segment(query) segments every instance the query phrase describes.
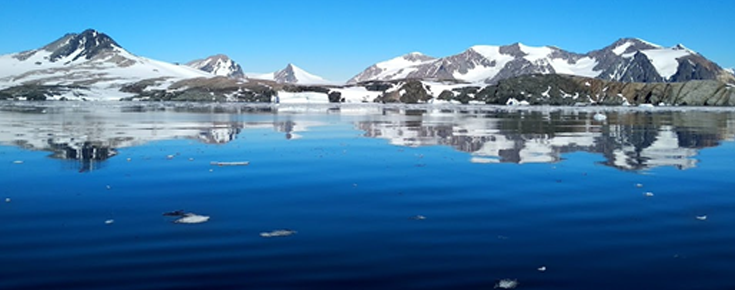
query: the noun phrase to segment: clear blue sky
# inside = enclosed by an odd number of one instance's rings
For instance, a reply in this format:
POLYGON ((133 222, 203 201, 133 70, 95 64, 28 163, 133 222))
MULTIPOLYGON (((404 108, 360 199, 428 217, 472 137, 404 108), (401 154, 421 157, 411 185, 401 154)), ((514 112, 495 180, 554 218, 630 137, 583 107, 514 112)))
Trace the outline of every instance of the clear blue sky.
POLYGON ((232 1, 148 0, 144 1, 80 0, 51 1, 29 0, 3 0, 0 14, 0 55, 41 47, 69 32, 80 32, 90 27, 109 35, 130 52, 146 57, 172 62, 184 62, 218 53, 225 53, 241 64, 246 72, 272 72, 293 63, 312 73, 337 81, 344 81, 374 63, 415 51, 438 57, 459 53, 476 44, 503 45, 518 42, 533 46, 552 45, 575 52, 585 52, 606 46, 623 37, 637 37, 665 46, 681 43, 725 67, 735 67, 735 0, 685 1, 593 1, 413 0, 294 0, 232 1))

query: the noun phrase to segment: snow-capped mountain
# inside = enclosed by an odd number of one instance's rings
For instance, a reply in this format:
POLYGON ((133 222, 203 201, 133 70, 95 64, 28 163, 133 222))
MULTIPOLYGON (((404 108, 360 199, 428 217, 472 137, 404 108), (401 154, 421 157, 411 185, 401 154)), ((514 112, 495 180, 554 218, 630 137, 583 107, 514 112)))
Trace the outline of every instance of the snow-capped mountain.
POLYGON ((7 55, 0 56, 0 88, 22 85, 53 85, 82 86, 93 89, 103 89, 114 92, 125 84, 139 81, 145 79, 152 79, 158 84, 164 86, 178 80, 197 77, 213 77, 209 73, 186 66, 181 66, 134 55, 124 49, 110 37, 103 33, 89 29, 79 34, 71 33, 41 48, 7 55))
POLYGON ((279 83, 300 84, 314 85, 317 84, 330 84, 331 82, 320 77, 309 73, 302 69, 292 64, 288 64, 284 69, 272 73, 262 74, 258 74, 248 75, 249 78, 265 80, 270 80, 275 81, 279 83))
POLYGON ((357 83, 372 80, 385 80, 406 78, 405 77, 409 74, 415 71, 417 66, 423 63, 435 60, 436 58, 422 54, 418 52, 414 52, 397 57, 387 61, 381 62, 371 66, 364 71, 347 81, 347 83, 357 83))
POLYGON ((218 76, 235 77, 235 78, 244 77, 244 74, 240 65, 231 59, 227 56, 222 54, 217 54, 204 59, 200 59, 192 61, 186 64, 186 65, 218 76))
POLYGON ((480 45, 474 46, 459 54, 436 59, 426 58, 414 61, 402 60, 405 56, 376 64, 351 79, 351 83, 374 80, 394 80, 408 78, 431 79, 450 79, 470 82, 495 83, 500 80, 522 75, 535 73, 552 74, 565 74, 629 82, 674 82, 698 79, 714 79, 734 83, 735 79, 718 65, 682 45, 667 48, 635 38, 624 38, 602 49, 583 54, 569 52, 553 46, 532 47, 519 43, 503 46, 480 45))

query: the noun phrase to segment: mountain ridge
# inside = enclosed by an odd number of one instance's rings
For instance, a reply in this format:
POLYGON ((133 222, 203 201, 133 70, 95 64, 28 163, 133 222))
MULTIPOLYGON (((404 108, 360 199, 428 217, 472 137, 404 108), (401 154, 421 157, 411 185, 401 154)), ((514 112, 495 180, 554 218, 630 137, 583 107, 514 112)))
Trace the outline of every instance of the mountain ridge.
POLYGON ((735 84, 735 79, 717 64, 681 44, 668 48, 637 38, 620 38, 608 46, 582 54, 564 50, 554 46, 543 46, 539 47, 527 46, 519 42, 503 46, 491 45, 474 45, 460 53, 419 63, 404 62, 400 63, 394 61, 402 56, 372 65, 350 79, 347 83, 357 83, 367 81, 381 81, 405 78, 430 79, 445 79, 492 84, 500 80, 512 77, 536 73, 554 73, 599 78, 609 80, 639 82, 675 82, 702 79, 714 79, 735 84), (396 64, 388 70, 380 70, 380 65, 386 63, 396 64))

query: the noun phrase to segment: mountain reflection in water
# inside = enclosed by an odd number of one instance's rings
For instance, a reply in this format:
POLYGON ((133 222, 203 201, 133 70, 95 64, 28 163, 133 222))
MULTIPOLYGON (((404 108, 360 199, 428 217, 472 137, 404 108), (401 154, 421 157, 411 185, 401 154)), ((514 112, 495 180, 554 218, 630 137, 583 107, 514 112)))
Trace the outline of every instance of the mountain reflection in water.
POLYGON ((388 139, 392 145, 415 147, 437 145, 448 146, 470 154, 469 161, 479 163, 543 163, 560 161, 564 153, 583 151, 602 155, 605 160, 602 164, 624 170, 644 170, 655 167, 668 166, 684 169, 696 167, 698 149, 717 146, 724 140, 732 140, 735 135, 735 110, 676 110, 608 109, 606 121, 595 121, 593 116, 599 108, 535 108, 523 109, 499 107, 447 106, 442 107, 361 105, 341 106, 309 106, 156 104, 144 105, 125 103, 118 104, 58 103, 8 103, 0 106, 0 144, 14 145, 25 149, 49 151, 52 158, 76 161, 75 169, 81 172, 103 168, 106 160, 115 156, 119 148, 132 147, 154 141, 174 139, 190 139, 212 144, 222 144, 232 141, 245 130, 265 128, 284 133, 284 139, 300 138, 302 133, 317 127, 326 127, 347 123, 364 132, 365 137, 388 139))

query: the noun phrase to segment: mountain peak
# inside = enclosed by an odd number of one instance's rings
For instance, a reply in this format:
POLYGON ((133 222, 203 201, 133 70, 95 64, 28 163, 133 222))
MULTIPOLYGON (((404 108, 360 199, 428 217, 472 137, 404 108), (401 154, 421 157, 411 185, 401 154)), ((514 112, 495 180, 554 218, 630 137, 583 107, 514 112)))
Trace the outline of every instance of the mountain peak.
POLYGON ((105 34, 92 29, 88 29, 79 34, 73 33, 69 33, 57 40, 43 47, 42 49, 51 52, 49 59, 52 63, 61 59, 67 59, 67 61, 74 61, 80 59, 92 59, 98 55, 114 51, 121 48, 112 38, 105 34))
POLYGON ((186 64, 187 66, 191 67, 207 72, 211 73, 218 76, 235 77, 235 78, 244 77, 244 74, 240 65, 226 55, 224 54, 217 54, 208 57, 204 59, 200 59, 192 61, 186 64))
POLYGON ((267 74, 260 77, 273 80, 280 83, 303 84, 325 84, 329 82, 318 76, 309 73, 295 65, 289 62, 284 69, 277 71, 271 74, 267 74))

